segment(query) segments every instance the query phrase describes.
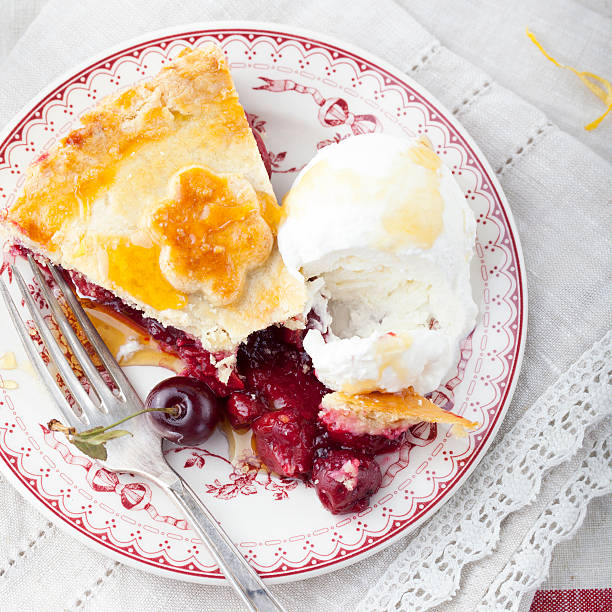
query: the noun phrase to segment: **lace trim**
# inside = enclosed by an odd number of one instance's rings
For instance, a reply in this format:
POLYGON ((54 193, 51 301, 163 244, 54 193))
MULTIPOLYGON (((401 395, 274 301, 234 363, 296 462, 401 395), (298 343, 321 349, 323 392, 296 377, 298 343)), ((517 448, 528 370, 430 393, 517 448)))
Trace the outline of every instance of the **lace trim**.
POLYGON ((553 549, 560 542, 573 536, 583 522, 588 504, 592 499, 612 492, 612 419, 606 419, 605 425, 598 432, 598 437, 592 444, 589 454, 553 501, 539 517, 536 523, 523 540, 520 546, 489 588, 477 610, 483 612, 493 610, 518 611, 522 596, 538 587, 547 576, 553 549))
POLYGON ((414 612, 428 609, 452 598, 458 589, 463 566, 491 554, 499 537, 500 525, 504 518, 530 503, 538 493, 544 472, 569 459, 582 446, 585 430, 612 412, 610 393, 612 354, 612 330, 596 343, 541 396, 501 441, 484 458, 479 467, 455 496, 436 514, 435 518, 423 527, 407 549, 401 553, 372 588, 358 607, 360 611, 390 609, 414 612))

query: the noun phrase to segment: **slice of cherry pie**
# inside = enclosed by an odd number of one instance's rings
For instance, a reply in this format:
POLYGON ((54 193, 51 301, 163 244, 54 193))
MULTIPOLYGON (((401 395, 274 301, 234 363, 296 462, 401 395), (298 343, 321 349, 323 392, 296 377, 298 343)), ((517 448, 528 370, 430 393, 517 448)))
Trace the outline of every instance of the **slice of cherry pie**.
POLYGON ((230 353, 252 332, 301 314, 306 300, 303 285, 287 272, 274 242, 280 212, 268 175, 236 91, 222 50, 212 44, 185 52, 153 78, 107 98, 82 117, 83 126, 71 132, 30 168, 22 195, 7 212, 5 223, 12 239, 69 270, 74 270, 166 326, 170 324, 198 338, 206 350, 230 353))
POLYGON ((78 291, 106 313, 127 319, 155 342, 162 351, 179 356, 183 374, 204 381, 219 400, 233 428, 252 428, 255 448, 262 463, 279 475, 312 481, 323 504, 335 513, 363 510, 383 480, 374 456, 398 448, 409 428, 422 421, 448 423, 467 430, 476 424, 442 409, 410 389, 397 394, 378 393, 355 395, 329 391, 318 379, 302 343, 308 322, 306 285, 288 272, 279 254, 275 239, 280 213, 260 152, 263 145, 254 138, 240 104, 222 50, 211 44, 199 49, 187 50, 154 78, 105 99, 82 118, 83 125, 69 134, 31 166, 21 197, 5 212, 2 225, 15 253, 35 252, 66 269, 78 291))

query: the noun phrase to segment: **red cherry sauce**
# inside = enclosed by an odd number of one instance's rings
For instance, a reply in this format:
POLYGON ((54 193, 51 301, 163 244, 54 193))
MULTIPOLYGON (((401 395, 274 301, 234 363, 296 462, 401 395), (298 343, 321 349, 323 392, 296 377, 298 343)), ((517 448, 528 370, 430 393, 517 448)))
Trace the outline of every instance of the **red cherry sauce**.
POLYGON ((314 483, 323 504, 334 513, 355 512, 367 507, 369 498, 380 486, 379 472, 373 459, 375 455, 393 450, 404 441, 403 434, 395 439, 365 434, 356 435, 346 431, 325 427, 317 418, 322 397, 329 391, 315 376, 310 358, 303 349, 304 330, 292 330, 274 326, 252 333, 238 349, 236 370, 225 385, 218 380, 208 352, 197 339, 173 327, 165 327, 107 291, 89 282, 76 272, 69 275, 81 294, 129 319, 157 341, 161 349, 184 360, 188 367, 180 374, 204 381, 219 398, 226 398, 225 408, 229 422, 236 428, 252 427, 257 453, 269 469, 285 477, 299 477, 309 484, 314 483), (357 490, 337 482, 339 457, 359 466, 357 490))

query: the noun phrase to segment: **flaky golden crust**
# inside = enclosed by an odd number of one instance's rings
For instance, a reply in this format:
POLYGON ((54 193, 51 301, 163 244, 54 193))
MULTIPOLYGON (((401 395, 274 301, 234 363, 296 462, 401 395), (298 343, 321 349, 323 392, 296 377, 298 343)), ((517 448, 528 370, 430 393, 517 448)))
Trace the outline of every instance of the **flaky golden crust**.
MULTIPOLYGON (((154 78, 104 99, 82 118, 82 126, 72 132, 30 168, 22 195, 6 214, 5 226, 13 238, 65 267, 83 273, 89 280, 111 291, 163 323, 174 325, 201 338, 206 348, 216 351, 231 350, 252 331, 300 314, 306 299, 304 286, 287 272, 274 245, 270 256, 256 267, 245 262, 245 281, 230 299, 213 300, 196 286, 172 286, 172 277, 149 267, 159 265, 159 232, 151 232, 151 218, 167 196, 173 177, 188 167, 199 166, 211 174, 249 183, 258 200, 259 214, 272 226, 278 207, 255 141, 238 98, 223 52, 213 44, 184 52, 154 78), (143 278, 157 278, 154 288, 140 286, 143 278)), ((184 255, 191 246, 186 241, 183 254, 175 243, 177 255, 184 255)), ((201 201, 203 212, 208 203, 201 201)))
MULTIPOLYGON (((153 79, 103 99, 96 108, 81 117, 83 126, 73 131, 55 148, 30 168, 22 197, 9 211, 9 219, 19 226, 25 236, 53 251, 67 217, 79 214, 79 200, 104 187, 104 183, 112 181, 114 166, 146 141, 161 140, 173 131, 181 121, 197 117, 214 119, 217 123, 214 130, 219 138, 224 131, 228 138, 244 140, 252 155, 256 153, 256 147, 251 134, 221 50, 212 45, 202 49, 185 52, 153 79), (84 197, 79 198, 79 192, 83 192, 84 197)), ((264 180, 261 172, 258 180, 264 180)))
POLYGON ((405 430, 418 422, 443 423, 452 424, 459 433, 471 430, 479 424, 451 412, 444 410, 428 399, 416 393, 413 388, 410 387, 398 393, 387 393, 375 392, 364 394, 351 394, 340 392, 331 393, 323 397, 320 419, 325 423, 338 424, 356 434, 366 433, 375 435, 391 431, 405 430))

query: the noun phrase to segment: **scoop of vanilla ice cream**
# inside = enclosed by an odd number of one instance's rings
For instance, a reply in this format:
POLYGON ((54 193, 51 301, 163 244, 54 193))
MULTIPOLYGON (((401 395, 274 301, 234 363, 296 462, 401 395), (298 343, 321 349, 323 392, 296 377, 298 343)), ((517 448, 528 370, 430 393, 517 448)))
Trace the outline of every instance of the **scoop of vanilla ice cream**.
POLYGON ((472 297, 469 270, 475 238, 475 218, 452 175, 424 139, 401 139, 379 133, 353 137, 322 149, 299 174, 284 201, 284 219, 278 232, 278 245, 285 264, 297 277, 306 279, 311 290, 315 327, 307 332, 304 343, 319 379, 332 389, 356 394, 376 390, 395 392, 412 385, 419 394, 434 390, 457 362, 459 343, 474 327, 477 309, 472 297))

